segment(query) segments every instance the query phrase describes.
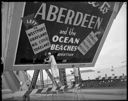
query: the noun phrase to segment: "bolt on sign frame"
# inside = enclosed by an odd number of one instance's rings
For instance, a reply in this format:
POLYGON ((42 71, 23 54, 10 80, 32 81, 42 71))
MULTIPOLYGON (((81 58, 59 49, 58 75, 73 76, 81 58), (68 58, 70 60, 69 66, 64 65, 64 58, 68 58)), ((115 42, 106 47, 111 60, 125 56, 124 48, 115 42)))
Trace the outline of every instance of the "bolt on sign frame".
POLYGON ((4 70, 27 70, 42 69, 46 69, 50 68, 50 64, 44 64, 45 54, 50 51, 55 57, 57 62, 58 68, 72 68, 73 65, 80 67, 90 67, 94 66, 101 50, 101 49, 113 22, 119 10, 120 2, 64 2, 15 2, 13 12, 11 23, 6 55, 6 58, 4 62, 4 70), (36 56, 36 61, 33 65, 33 56, 36 56))

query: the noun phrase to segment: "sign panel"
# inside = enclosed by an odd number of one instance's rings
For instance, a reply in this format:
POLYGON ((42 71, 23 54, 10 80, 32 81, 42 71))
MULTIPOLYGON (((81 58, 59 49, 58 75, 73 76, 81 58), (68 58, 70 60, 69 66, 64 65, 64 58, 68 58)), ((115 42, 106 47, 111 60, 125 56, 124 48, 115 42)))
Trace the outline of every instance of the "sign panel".
MULTIPOLYGON (((14 14, 13 16, 16 17, 17 22, 13 22, 14 26, 17 26, 15 33, 14 32, 13 33, 14 29, 12 25, 13 34, 16 34, 15 36, 17 40, 15 42, 18 44, 14 46, 15 52, 13 63, 13 68, 15 69, 19 66, 18 70, 19 69, 30 69, 33 64, 33 58, 36 54, 36 60, 33 69, 38 68, 47 68, 46 64, 42 64, 44 60, 45 54, 46 53, 50 51, 55 57, 58 64, 59 68, 70 68, 74 63, 74 65, 83 66, 94 66, 95 63, 103 44, 105 40, 112 23, 118 10, 119 3, 113 2, 59 2, 29 2, 25 3, 16 3, 15 5, 15 9, 18 14, 14 14)), ((13 40, 10 39, 11 41, 15 41, 13 40)))
POLYGON ((26 30, 26 33, 28 37, 30 43, 33 50, 34 54, 36 54, 42 51, 48 49, 46 48, 50 48, 50 43, 46 29, 45 24, 41 24, 33 28, 26 30))

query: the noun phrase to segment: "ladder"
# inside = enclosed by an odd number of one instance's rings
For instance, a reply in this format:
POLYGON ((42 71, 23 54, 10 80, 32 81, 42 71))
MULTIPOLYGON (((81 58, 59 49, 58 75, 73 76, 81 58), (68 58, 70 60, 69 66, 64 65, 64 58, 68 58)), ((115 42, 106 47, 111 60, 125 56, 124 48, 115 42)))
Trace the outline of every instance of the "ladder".
POLYGON ((60 86, 58 85, 56 80, 54 79, 52 75, 48 69, 45 69, 46 72, 52 81, 55 86, 58 87, 60 86))
MULTIPOLYGON (((37 80, 40 70, 34 70, 34 72, 32 80, 30 85, 28 89, 24 95, 23 98, 24 101, 27 101, 25 100, 29 101, 29 95, 35 87, 37 80)), ((46 72, 52 81, 55 86, 58 87, 59 87, 56 81, 53 77, 49 70, 47 69, 45 69, 46 72)), ((33 58, 33 63, 35 63, 35 59, 37 58, 33 58)))
MULTIPOLYGON (((37 80, 40 70, 34 70, 34 72, 32 80, 30 85, 28 89, 24 95, 23 98, 24 96, 24 101, 29 101, 29 95, 35 87, 37 80)), ((45 69, 46 72, 52 81, 55 86, 58 87, 59 87, 59 86, 56 81, 53 77, 49 70, 47 69, 45 69)))
POLYGON ((34 70, 33 78, 32 79, 31 84, 26 92, 23 97, 24 97, 24 101, 28 100, 27 101, 29 100, 29 95, 35 87, 37 80, 40 70, 34 70))

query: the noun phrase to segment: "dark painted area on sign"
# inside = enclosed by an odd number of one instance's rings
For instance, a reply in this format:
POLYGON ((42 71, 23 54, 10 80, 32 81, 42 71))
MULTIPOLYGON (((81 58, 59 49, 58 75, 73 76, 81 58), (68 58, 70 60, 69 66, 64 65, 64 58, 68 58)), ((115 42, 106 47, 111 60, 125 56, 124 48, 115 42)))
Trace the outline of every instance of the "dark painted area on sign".
MULTIPOLYGON (((73 54, 73 56, 56 56, 57 63, 65 63, 63 60, 66 60, 66 63, 87 63, 91 63, 92 62, 99 45, 100 42, 105 30, 112 13, 112 8, 113 10, 114 3, 110 3, 111 8, 108 13, 104 14, 102 14, 99 10, 99 9, 93 7, 86 2, 87 3, 69 2, 68 3, 62 2, 47 2, 46 5, 46 14, 48 13, 49 7, 50 5, 54 5, 60 9, 62 7, 67 9, 68 10, 73 10, 76 14, 76 12, 80 12, 84 14, 89 14, 93 16, 97 16, 103 18, 103 23, 102 21, 100 28, 98 29, 99 30, 95 29, 84 28, 80 26, 73 26, 73 25, 57 23, 56 21, 49 21, 43 20, 42 21, 41 16, 37 16, 36 19, 39 24, 45 23, 51 44, 70 45, 74 45, 79 46, 79 45, 87 36, 92 31, 97 32, 95 31, 101 31, 101 35, 99 36, 98 37, 98 42, 86 53, 88 54, 82 55, 78 50, 76 51, 68 51, 54 50, 46 49, 46 50, 35 55, 34 54, 31 46, 25 31, 26 29, 25 25, 22 22, 21 29, 19 39, 19 41, 16 56, 15 64, 32 64, 33 62, 33 57, 36 56, 36 60, 35 63, 38 64, 42 64, 45 57, 45 52, 51 51, 52 53, 52 54, 65 53, 73 54), (52 39, 54 35, 58 35, 60 38, 60 36, 72 38, 78 38, 80 39, 79 44, 75 44, 73 43, 69 44, 63 43, 55 42, 54 43, 52 39), (74 30, 76 33, 76 35, 75 36, 63 35, 59 34, 60 30, 66 30, 67 27, 72 28, 74 28, 74 30)), ((31 3, 27 2, 25 7, 24 16, 24 17, 32 14, 37 12, 42 3, 31 3)), ((66 15, 67 12, 66 11, 62 13, 65 15, 66 15)), ((99 3, 101 6, 103 2, 99 2, 99 3)), ((62 22, 64 19, 65 18, 62 18, 62 22)))

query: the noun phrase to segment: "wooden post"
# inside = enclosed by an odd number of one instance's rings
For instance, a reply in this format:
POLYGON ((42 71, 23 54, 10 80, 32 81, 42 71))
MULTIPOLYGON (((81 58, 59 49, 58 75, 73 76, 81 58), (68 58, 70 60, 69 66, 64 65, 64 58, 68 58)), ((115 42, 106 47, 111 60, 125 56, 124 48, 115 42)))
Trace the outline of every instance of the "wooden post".
POLYGON ((59 86, 55 80, 54 80, 52 75, 48 69, 45 69, 46 72, 52 81, 55 86, 59 87, 59 86))
POLYGON ((45 87, 44 86, 44 82, 43 75, 43 70, 40 70, 40 78, 41 88, 45 87))
POLYGON ((60 68, 59 70, 60 80, 62 85, 67 85, 66 75, 65 68, 60 68))
POLYGON ((78 68, 79 78, 79 83, 83 82, 82 81, 80 70, 79 66, 78 68))
MULTIPOLYGON (((35 87, 38 77, 40 70, 34 70, 34 72, 32 80, 30 85, 28 89, 25 94, 24 93, 23 100, 26 100, 24 101, 29 100, 30 100, 29 97, 30 99, 29 95, 35 87)), ((33 64, 35 64, 36 57, 34 57, 33 60, 33 64)))

